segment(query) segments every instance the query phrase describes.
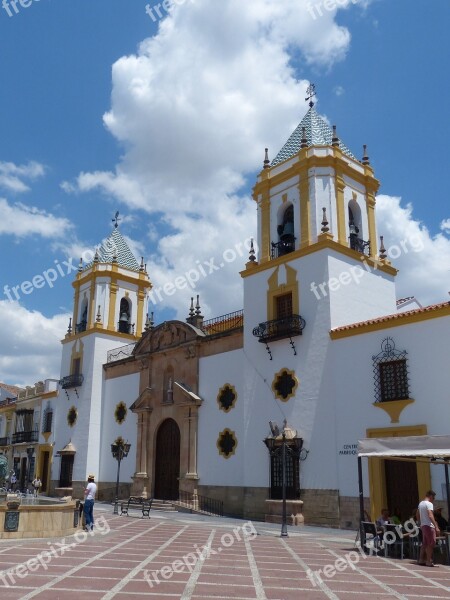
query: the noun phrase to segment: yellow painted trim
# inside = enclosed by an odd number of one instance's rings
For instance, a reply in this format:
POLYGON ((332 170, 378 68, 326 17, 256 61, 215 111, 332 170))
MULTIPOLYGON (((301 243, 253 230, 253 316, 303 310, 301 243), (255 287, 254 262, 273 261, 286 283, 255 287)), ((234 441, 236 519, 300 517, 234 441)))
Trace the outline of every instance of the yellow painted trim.
POLYGON ((319 240, 307 247, 298 249, 293 252, 271 260, 263 264, 256 265, 253 269, 245 270, 240 272, 241 277, 245 278, 256 273, 262 272, 268 269, 273 268, 291 261, 325 249, 333 250, 349 257, 353 258, 360 264, 364 261, 367 265, 373 269, 393 276, 397 276, 398 270, 387 264, 380 264, 380 262, 359 253, 327 237, 320 236, 319 240))
MULTIPOLYGON (((376 520, 381 513, 382 508, 386 506, 387 502, 386 485, 384 463, 384 459, 378 458, 368 458, 369 476, 369 483, 371 514, 372 520, 376 520)), ((367 438, 399 437, 425 435, 427 434, 427 425, 418 425, 416 426, 407 426, 387 428, 379 428, 367 429, 366 434, 367 438)), ((418 488, 419 498, 424 497, 426 491, 431 489, 431 483, 430 464, 421 462, 416 465, 417 470, 418 488)))
POLYGON ((345 204, 344 199, 345 183, 343 178, 340 173, 336 172, 335 178, 336 198, 337 219, 338 235, 338 242, 346 247, 348 247, 346 231, 346 225, 345 204))
POLYGON ((226 383, 220 388, 216 398, 218 405, 220 410, 226 413, 229 413, 235 406, 237 401, 238 395, 236 389, 232 384, 226 383), (221 403, 220 401, 220 397, 222 394, 226 389, 227 388, 231 389, 231 390, 234 395, 234 399, 232 403, 229 407, 228 409, 224 408, 221 403))
POLYGON ((375 208, 376 202, 374 194, 368 192, 366 198, 366 207, 368 222, 369 231, 370 249, 370 256, 373 257, 377 256, 378 252, 378 243, 376 230, 375 213, 375 208))
POLYGON ((267 303, 267 320, 269 321, 277 318, 276 311, 276 303, 277 297, 290 293, 292 293, 292 306, 293 314, 300 314, 299 309, 299 286, 297 278, 297 271, 288 265, 285 265, 286 273, 286 284, 278 284, 279 270, 278 266, 268 280, 267 303))
POLYGON ((111 282, 118 284, 118 282, 130 283, 138 287, 138 289, 143 289, 152 288, 152 285, 148 278, 148 275, 144 273, 145 279, 138 276, 141 275, 136 272, 136 279, 128 275, 109 270, 107 271, 92 271, 88 272, 79 279, 72 282, 72 286, 76 288, 86 283, 100 278, 105 279, 109 278, 111 282))
POLYGON ((230 457, 235 455, 237 447, 238 447, 238 441, 235 432, 227 428, 220 433, 216 443, 216 446, 221 456, 226 459, 229 459, 230 457), (229 433, 235 442, 235 444, 232 452, 228 454, 228 455, 223 452, 222 449, 219 444, 221 437, 225 435, 227 433, 229 433))
POLYGON ((117 299, 118 285, 112 282, 111 281, 109 288, 109 308, 107 329, 111 331, 115 331, 116 327, 115 326, 115 314, 117 299))
POLYGON ((298 153, 299 160, 294 162, 290 167, 274 175, 272 171, 279 168, 281 164, 269 169, 264 170, 264 176, 256 184, 253 189, 254 193, 254 199, 257 200, 258 196, 268 187, 272 188, 281 185, 299 174, 299 170, 317 168, 317 167, 334 169, 341 177, 345 175, 349 178, 365 187, 376 195, 381 183, 374 177, 372 169, 365 168, 363 173, 358 171, 346 161, 341 152, 339 156, 335 155, 323 156, 306 156, 306 152, 303 150, 298 153))
POLYGON ((95 300, 95 281, 93 280, 91 281, 90 292, 89 311, 87 328, 90 329, 92 328, 95 321, 95 308, 94 304, 95 300))
POLYGON ((136 328, 135 330, 138 335, 142 334, 143 330, 144 318, 144 308, 145 294, 144 290, 140 289, 137 294, 138 301, 137 306, 137 313, 136 328))
POLYGON ((407 406, 415 402, 413 399, 405 399, 401 400, 396 400, 384 402, 377 402, 373 403, 374 407, 384 410, 388 414, 391 419, 391 423, 398 423, 401 414, 404 409, 407 406))
POLYGON ((263 198, 260 204, 261 216, 261 250, 260 261, 265 262, 269 261, 270 257, 270 197, 268 189, 263 196, 263 198))
MULTIPOLYGON (((120 338, 125 340, 134 341, 138 340, 142 336, 137 335, 122 333, 115 331, 113 332, 100 326, 95 328, 95 333, 97 334, 99 333, 107 335, 109 337, 120 338)), ((64 344, 69 342, 73 342, 74 338, 81 338, 90 335, 94 332, 94 329, 82 333, 70 336, 65 339, 61 340, 61 343, 64 344)))
POLYGON ((450 302, 438 308, 424 312, 420 312, 411 314, 405 313, 400 313, 385 317, 382 321, 378 321, 374 323, 363 324, 348 330, 344 330, 330 331, 330 336, 332 340, 345 338, 357 335, 361 335, 377 331, 382 331, 386 329, 408 325, 436 318, 440 318, 450 316, 450 302))
POLYGON ((83 372, 83 361, 84 345, 82 341, 79 339, 74 342, 72 349, 70 368, 70 374, 73 375, 74 373, 74 362, 76 359, 80 359, 80 374, 84 373, 83 372))
POLYGON ((79 287, 77 287, 74 296, 74 306, 72 324, 72 329, 74 332, 76 325, 79 306, 79 299, 80 291, 79 287))
POLYGON ((309 174, 307 169, 302 169, 300 173, 300 183, 298 186, 300 198, 300 223, 298 229, 300 232, 300 247, 304 247, 308 246, 312 243, 311 236, 311 210, 309 188, 309 174))
POLYGON ((279 372, 275 374, 271 387, 275 397, 279 400, 283 402, 288 402, 291 398, 295 397, 295 394, 298 388, 299 381, 295 374, 295 371, 290 370, 286 368, 282 368, 279 372), (295 385, 292 390, 290 394, 285 398, 279 395, 279 393, 275 386, 279 377, 281 377, 283 373, 286 373, 292 377, 295 382, 295 385))

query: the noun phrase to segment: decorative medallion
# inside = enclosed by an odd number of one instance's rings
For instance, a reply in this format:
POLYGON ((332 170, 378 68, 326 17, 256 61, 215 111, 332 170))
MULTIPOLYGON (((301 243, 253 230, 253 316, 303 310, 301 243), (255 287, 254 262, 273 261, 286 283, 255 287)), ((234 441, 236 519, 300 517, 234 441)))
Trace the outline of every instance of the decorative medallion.
POLYGON ((235 387, 227 383, 220 389, 217 397, 217 401, 220 409, 221 410, 227 413, 235 406, 237 398, 237 393, 235 387))
POLYGON ((67 416, 67 421, 69 426, 73 428, 77 421, 78 413, 76 407, 72 406, 69 410, 67 416))
POLYGON ((295 375, 295 372, 287 369, 283 369, 276 374, 272 384, 272 389, 276 397, 277 398, 285 402, 294 397, 298 386, 298 380, 295 375))
POLYGON ((222 431, 219 435, 217 442, 217 446, 220 455, 227 459, 234 455, 238 444, 235 433, 227 428, 222 431))
POLYGON ((115 412, 115 419, 118 424, 122 424, 126 419, 127 414, 128 410, 126 405, 124 402, 120 402, 116 407, 115 412))

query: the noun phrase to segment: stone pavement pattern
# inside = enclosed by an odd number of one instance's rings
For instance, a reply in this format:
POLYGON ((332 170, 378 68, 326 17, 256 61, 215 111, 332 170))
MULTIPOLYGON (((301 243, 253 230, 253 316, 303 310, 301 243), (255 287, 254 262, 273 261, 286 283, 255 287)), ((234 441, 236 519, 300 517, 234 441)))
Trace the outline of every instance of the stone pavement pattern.
MULTIPOLYGON (((322 576, 322 583, 307 576, 308 568, 316 572, 353 551, 352 533, 304 527, 299 534, 295 529, 286 540, 278 537, 279 530, 262 523, 254 523, 259 535, 248 540, 232 531, 243 522, 204 518, 200 520, 187 515, 164 517, 155 513, 150 520, 115 516, 99 508, 96 514, 107 519, 109 532, 97 533, 78 543, 71 536, 64 543, 74 545, 52 557, 46 565, 27 571, 24 577, 16 577, 13 585, 10 580, 0 581, 0 599, 78 600, 82 597, 92 600, 138 600, 145 597, 154 599, 211 600, 229 599, 242 600, 354 600, 361 598, 372 600, 410 600, 419 598, 436 599, 450 598, 450 567, 443 566, 433 569, 417 566, 409 560, 397 560, 353 554, 354 569, 344 557, 347 567, 330 578, 322 576), (157 575, 158 583, 150 574, 191 553, 199 552, 209 541, 214 552, 182 572, 169 572, 170 579, 164 580, 161 574, 157 575)), ((55 539, 51 544, 46 540, 0 542, 0 571, 10 571, 62 541, 55 539)))

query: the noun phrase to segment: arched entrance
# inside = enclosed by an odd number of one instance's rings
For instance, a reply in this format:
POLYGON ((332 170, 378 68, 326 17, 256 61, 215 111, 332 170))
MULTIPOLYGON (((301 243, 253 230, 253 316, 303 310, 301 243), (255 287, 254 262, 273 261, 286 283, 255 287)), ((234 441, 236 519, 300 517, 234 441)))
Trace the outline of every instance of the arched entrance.
POLYGON ((173 500, 178 499, 179 487, 180 465, 180 431, 176 422, 172 419, 166 419, 160 426, 158 430, 156 441, 155 478, 154 497, 158 499, 173 500))

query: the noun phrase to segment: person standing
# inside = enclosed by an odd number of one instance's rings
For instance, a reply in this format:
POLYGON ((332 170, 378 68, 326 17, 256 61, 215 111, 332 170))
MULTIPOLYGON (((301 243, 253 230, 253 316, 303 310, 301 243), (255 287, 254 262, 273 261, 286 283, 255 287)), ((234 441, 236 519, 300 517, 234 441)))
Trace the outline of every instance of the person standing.
POLYGON ((16 490, 17 479, 14 471, 12 471, 10 479, 11 491, 13 492, 17 491, 16 490))
POLYGON ((37 477, 33 480, 32 484, 34 491, 34 497, 37 499, 39 490, 42 484, 40 479, 41 478, 37 477))
POLYGON ((88 477, 88 481, 87 486, 84 492, 85 498, 84 506, 85 526, 85 530, 89 531, 93 531, 94 523, 93 511, 97 487, 95 483, 95 476, 91 474, 88 477))
POLYGON ((439 535, 440 531, 435 519, 433 511, 433 504, 436 494, 432 489, 426 492, 425 499, 419 503, 417 511, 422 533, 422 543, 418 564, 423 566, 434 567, 433 559, 433 550, 436 544, 436 535, 439 535))

